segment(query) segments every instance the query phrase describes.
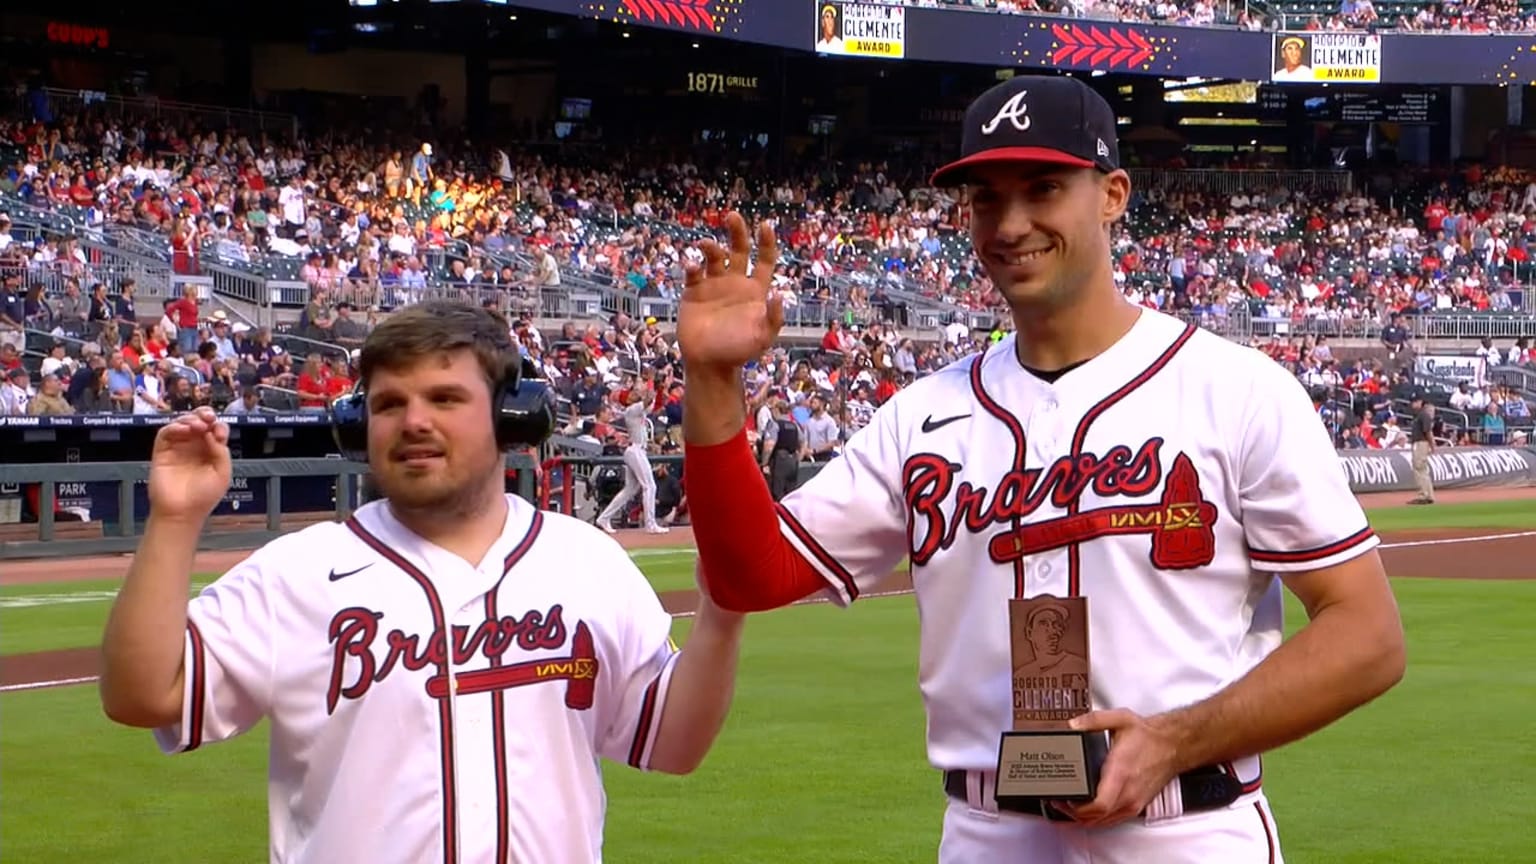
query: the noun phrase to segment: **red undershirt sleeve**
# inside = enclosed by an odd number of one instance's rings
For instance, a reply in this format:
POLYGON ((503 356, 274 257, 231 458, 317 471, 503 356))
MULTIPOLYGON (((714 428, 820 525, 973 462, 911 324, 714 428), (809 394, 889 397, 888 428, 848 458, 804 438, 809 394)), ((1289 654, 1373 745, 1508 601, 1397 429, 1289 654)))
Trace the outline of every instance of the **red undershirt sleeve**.
POLYGON ((714 446, 685 446, 684 475, 688 484, 689 508, 705 584, 712 600, 724 609, 737 612, 765 611, 787 605, 828 588, 823 576, 782 536, 775 504, 742 429, 734 438, 714 446))

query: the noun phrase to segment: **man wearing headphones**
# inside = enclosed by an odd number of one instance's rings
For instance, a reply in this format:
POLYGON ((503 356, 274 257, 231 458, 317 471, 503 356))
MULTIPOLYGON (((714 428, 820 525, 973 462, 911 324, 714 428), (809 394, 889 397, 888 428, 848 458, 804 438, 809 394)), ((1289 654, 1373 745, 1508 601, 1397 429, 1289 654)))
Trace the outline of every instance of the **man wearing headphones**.
POLYGON ((462 304, 430 302, 400 310, 369 334, 359 360, 361 392, 336 401, 334 431, 344 455, 367 460, 385 498, 363 505, 347 523, 323 523, 280 538, 253 553, 188 603, 189 582, 200 529, 230 484, 229 429, 206 407, 177 418, 156 435, 149 480, 150 514, 145 533, 105 629, 100 694, 106 714, 120 724, 151 729, 164 752, 187 752, 271 721, 269 795, 271 860, 290 862, 598 861, 605 809, 598 756, 644 770, 683 774, 699 765, 719 731, 731 700, 742 618, 702 598, 686 649, 678 650, 669 637, 671 619, 622 548, 589 525, 502 493, 504 450, 539 443, 552 430, 552 400, 543 382, 524 379, 505 324, 493 313, 462 304))

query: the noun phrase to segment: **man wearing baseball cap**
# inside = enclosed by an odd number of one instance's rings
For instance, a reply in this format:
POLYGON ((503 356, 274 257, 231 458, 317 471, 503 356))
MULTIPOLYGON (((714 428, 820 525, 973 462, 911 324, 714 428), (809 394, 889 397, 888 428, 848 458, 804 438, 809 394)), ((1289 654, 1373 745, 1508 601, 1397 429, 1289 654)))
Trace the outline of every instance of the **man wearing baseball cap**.
POLYGON ((684 411, 685 462, 701 576, 721 607, 746 612, 777 608, 817 593, 843 606, 871 593, 906 559, 920 610, 919 685, 927 715, 927 752, 949 798, 937 857, 942 864, 985 861, 1198 864, 1281 860, 1277 831, 1262 788, 1260 755, 1322 728, 1397 683, 1404 671, 1403 632, 1373 533, 1301 383, 1265 355, 1128 301, 1114 279, 1110 231, 1127 209, 1132 183, 1120 164, 1114 110, 1090 85, 1070 77, 1018 76, 981 94, 965 113, 959 158, 935 172, 935 186, 964 186, 973 252, 1009 308, 1014 333, 894 395, 819 473, 775 503, 746 442, 742 367, 770 348, 784 317, 769 289, 778 256, 773 230, 759 230, 756 251, 740 214, 726 216, 731 246, 701 242, 705 265, 688 271, 676 330, 689 375, 684 411), (1001 737, 1014 723, 1010 628, 1011 600, 1086 598, 1092 711, 1070 721, 1072 730, 1111 735, 1093 801, 1003 800, 997 795, 1001 737), (1285 641, 1282 586, 1297 596, 1311 620, 1285 641))
POLYGON ((1032 163, 1096 169, 1106 174, 1119 170, 1116 117, 1110 105, 1092 88, 1075 78, 1060 76, 1017 76, 986 91, 971 104, 965 115, 960 158, 934 172, 931 183, 939 188, 965 184, 975 167, 1011 163, 1032 163))
MULTIPOLYGON (((973 247, 1016 316, 1024 307, 1075 305, 1100 284, 1113 290, 1108 227, 1124 214, 1130 195, 1130 177, 1120 168, 1115 113, 1103 97, 1082 81, 1065 76, 1017 76, 982 93, 965 112, 960 158, 936 170, 930 183, 938 187, 965 187, 970 203, 973 247)), ((1116 322, 1128 327, 1137 315, 1135 307, 1113 301, 1105 304, 1107 334, 1116 322)), ((1044 357, 1045 369, 1061 365, 1058 358, 1044 357)), ((1106 302, 1120 299, 1105 293, 1106 302)))
POLYGON ((1280 63, 1272 73, 1271 80, 1278 82, 1312 81, 1316 78, 1313 69, 1302 60, 1307 50, 1307 40, 1298 36, 1285 36, 1280 41, 1280 63))

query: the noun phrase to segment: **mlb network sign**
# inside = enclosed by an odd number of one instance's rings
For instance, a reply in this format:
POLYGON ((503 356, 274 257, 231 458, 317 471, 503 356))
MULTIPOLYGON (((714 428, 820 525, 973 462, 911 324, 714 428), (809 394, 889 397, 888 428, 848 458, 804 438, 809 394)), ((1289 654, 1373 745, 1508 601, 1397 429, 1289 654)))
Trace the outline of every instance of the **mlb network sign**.
POLYGON ((906 11, 903 6, 842 2, 827 2, 823 0, 815 5, 817 12, 814 49, 815 53, 899 59, 905 57, 905 35, 906 11))

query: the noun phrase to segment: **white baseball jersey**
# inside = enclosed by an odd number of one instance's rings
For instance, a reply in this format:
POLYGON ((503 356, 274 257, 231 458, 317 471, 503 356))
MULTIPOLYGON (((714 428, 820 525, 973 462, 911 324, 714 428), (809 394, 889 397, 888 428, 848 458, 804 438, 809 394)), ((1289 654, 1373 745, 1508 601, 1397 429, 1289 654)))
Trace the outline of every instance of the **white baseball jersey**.
POLYGON ((630 440, 630 446, 639 446, 643 448, 649 443, 650 438, 647 415, 648 399, 643 398, 623 408, 622 416, 625 430, 630 440))
MULTIPOLYGON (((1000 733, 1013 725, 1008 599, 1045 594, 1088 597, 1092 706, 1158 713, 1206 698, 1247 673, 1282 642, 1282 594, 1273 573, 1321 568, 1361 554, 1378 543, 1301 386, 1284 369, 1260 353, 1146 309, 1130 332, 1107 351, 1048 384, 1021 369, 1012 336, 909 387, 879 409, 872 424, 852 437, 844 454, 780 503, 781 527, 789 541, 826 577, 834 600, 849 604, 909 556, 921 619, 919 682, 928 716, 928 755, 936 768, 978 771, 996 769, 1000 733)), ((1258 758, 1227 766, 1250 790, 1259 787, 1258 758)))
POLYGON ((384 501, 364 505, 349 522, 319 524, 269 543, 204 590, 189 606, 183 720, 154 734, 165 752, 182 752, 241 734, 266 717, 271 721, 269 781, 270 852, 273 863, 600 861, 605 804, 599 756, 647 770, 677 652, 669 637, 671 619, 623 549, 592 526, 510 497, 504 533, 478 567, 417 537, 395 520, 384 501))

